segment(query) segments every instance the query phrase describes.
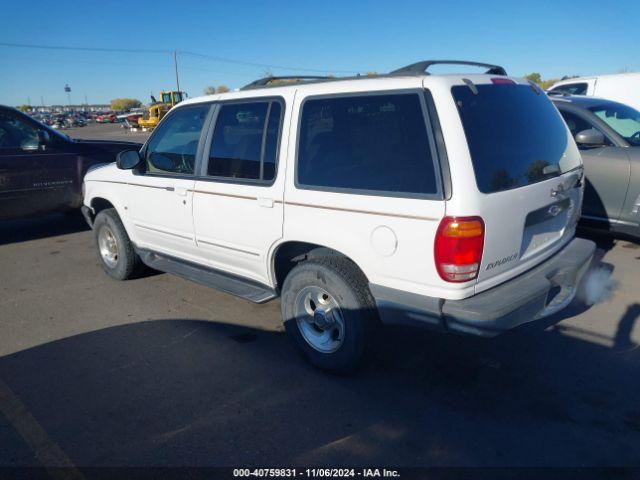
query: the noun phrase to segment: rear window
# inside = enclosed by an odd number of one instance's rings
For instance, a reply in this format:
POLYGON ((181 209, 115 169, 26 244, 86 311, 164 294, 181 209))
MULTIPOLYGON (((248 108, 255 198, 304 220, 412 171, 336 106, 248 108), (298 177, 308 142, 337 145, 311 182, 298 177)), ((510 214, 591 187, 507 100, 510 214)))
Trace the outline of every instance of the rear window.
POLYGON ((301 116, 297 168, 297 185, 320 189, 338 189, 358 193, 386 194, 393 196, 416 195, 430 195, 438 193, 433 151, 422 107, 422 96, 417 93, 399 93, 394 94, 360 95, 308 99, 304 102, 301 116))
POLYGON ((515 84, 477 85, 477 95, 467 86, 455 86, 452 90, 465 132, 479 190, 485 193, 491 193, 529 185, 556 176, 579 166, 579 158, 562 157, 567 147, 568 137, 565 124, 557 110, 544 94, 535 92, 531 86, 515 84))

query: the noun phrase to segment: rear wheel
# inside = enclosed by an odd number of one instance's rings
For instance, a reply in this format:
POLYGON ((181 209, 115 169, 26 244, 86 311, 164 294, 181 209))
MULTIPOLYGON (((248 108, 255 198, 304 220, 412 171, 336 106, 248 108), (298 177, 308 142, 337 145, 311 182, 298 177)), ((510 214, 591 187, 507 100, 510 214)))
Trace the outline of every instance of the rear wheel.
POLYGON ((377 322, 376 310, 364 274, 349 260, 342 257, 327 256, 303 262, 294 268, 285 279, 282 291, 282 312, 286 330, 307 359, 317 367, 340 373, 350 373, 360 366, 365 356, 369 342, 370 333, 377 322))
POLYGON ((142 264, 115 209, 112 208, 101 211, 96 217, 94 224, 94 230, 98 252, 98 256, 102 266, 106 273, 112 277, 119 280, 125 280, 133 277, 140 272, 142 264))

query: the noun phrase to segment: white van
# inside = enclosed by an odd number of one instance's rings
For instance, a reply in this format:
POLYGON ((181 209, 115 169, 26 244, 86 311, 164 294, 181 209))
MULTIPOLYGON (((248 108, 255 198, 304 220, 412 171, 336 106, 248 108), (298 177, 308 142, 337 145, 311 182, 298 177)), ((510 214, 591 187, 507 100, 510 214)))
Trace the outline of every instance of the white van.
POLYGON ((131 278, 142 263, 259 303, 280 297, 286 330, 312 363, 327 370, 352 370, 363 356, 369 335, 377 322, 415 324, 488 337, 559 311, 570 302, 595 250, 594 242, 574 237, 583 197, 583 168, 579 151, 560 114, 540 88, 521 79, 509 78, 501 67, 483 64, 485 74, 429 75, 426 69, 435 62, 425 61, 382 76, 344 79, 327 78, 297 83, 261 79, 239 91, 187 100, 168 112, 142 149, 120 152, 117 163, 90 171, 85 178, 83 212, 95 231, 98 256, 106 273, 119 280, 131 278))
POLYGON ((554 84, 548 91, 550 93, 563 93, 575 95, 582 95, 599 97, 628 105, 640 111, 640 73, 623 73, 617 74, 587 77, 580 77, 563 80, 554 84))

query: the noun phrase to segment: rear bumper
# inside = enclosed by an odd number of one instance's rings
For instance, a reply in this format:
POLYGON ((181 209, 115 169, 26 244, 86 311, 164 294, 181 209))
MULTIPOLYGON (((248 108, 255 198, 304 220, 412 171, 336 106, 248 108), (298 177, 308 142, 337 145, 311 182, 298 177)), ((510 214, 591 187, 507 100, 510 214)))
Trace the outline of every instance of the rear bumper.
POLYGON ((433 327, 471 334, 490 337, 529 322, 546 317, 566 307, 575 296, 580 282, 588 268, 595 250, 595 242, 583 239, 575 238, 561 250, 543 263, 520 275, 487 291, 462 300, 448 300, 413 294, 373 284, 369 284, 382 321, 391 324, 406 324, 433 327))

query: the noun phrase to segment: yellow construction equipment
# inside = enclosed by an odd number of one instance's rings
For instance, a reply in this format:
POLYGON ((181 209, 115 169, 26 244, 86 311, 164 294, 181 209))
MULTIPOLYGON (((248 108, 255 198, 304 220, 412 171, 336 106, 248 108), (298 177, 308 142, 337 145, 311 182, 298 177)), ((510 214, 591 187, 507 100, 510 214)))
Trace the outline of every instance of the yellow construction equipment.
POLYGON ((182 101, 183 101, 186 96, 185 92, 177 91, 162 91, 160 94, 160 101, 157 101, 153 94, 151 97, 152 102, 148 110, 148 114, 138 120, 138 126, 147 130, 151 130, 157 126, 160 121, 169 110, 182 101))

